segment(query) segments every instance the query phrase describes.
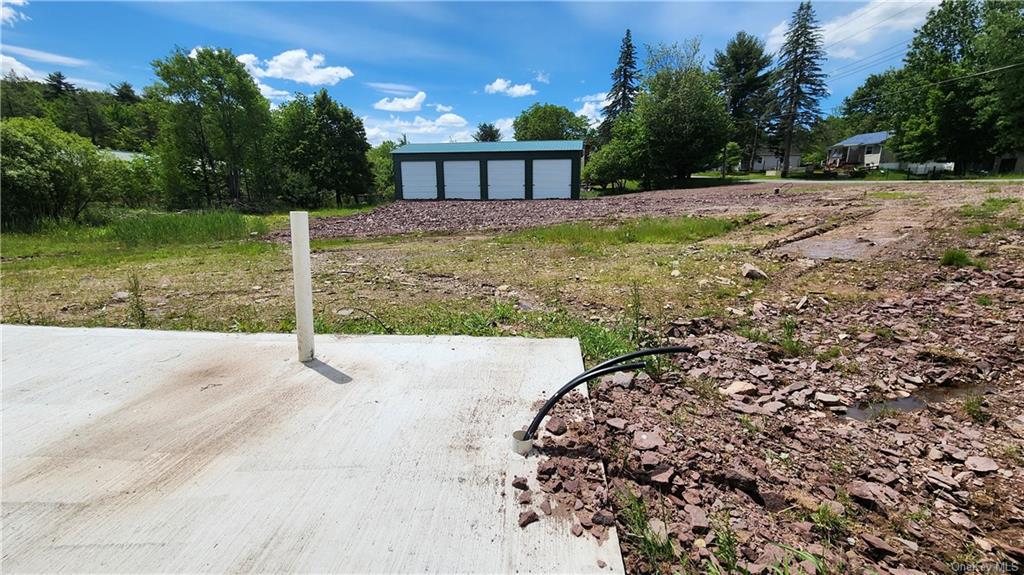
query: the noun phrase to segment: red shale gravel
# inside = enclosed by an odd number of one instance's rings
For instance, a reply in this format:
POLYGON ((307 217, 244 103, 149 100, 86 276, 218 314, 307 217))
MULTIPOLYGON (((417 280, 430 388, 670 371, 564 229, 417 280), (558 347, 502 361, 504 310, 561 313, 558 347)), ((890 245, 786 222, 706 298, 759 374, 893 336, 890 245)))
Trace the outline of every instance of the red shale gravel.
MULTIPOLYGON (((310 223, 312 238, 370 237, 425 233, 464 233, 476 231, 509 231, 564 222, 646 216, 667 216, 687 214, 742 213, 753 210, 770 211, 784 207, 817 205, 821 202, 823 194, 835 191, 775 195, 773 182, 639 193, 583 200, 475 201, 396 201, 368 212, 342 217, 315 218, 310 223)), ((283 230, 273 235, 277 240, 288 239, 288 230, 283 230)))

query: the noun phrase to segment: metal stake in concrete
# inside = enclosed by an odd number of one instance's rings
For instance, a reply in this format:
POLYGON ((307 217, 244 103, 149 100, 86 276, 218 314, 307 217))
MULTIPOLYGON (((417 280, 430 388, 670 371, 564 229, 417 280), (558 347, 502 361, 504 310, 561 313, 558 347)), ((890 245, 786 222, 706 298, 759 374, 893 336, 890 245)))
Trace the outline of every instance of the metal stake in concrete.
POLYGON ((296 330, 298 342, 299 359, 302 363, 312 361, 314 357, 314 338, 311 271, 309 241, 308 213, 301 211, 291 211, 290 216, 291 238, 296 318, 296 330))

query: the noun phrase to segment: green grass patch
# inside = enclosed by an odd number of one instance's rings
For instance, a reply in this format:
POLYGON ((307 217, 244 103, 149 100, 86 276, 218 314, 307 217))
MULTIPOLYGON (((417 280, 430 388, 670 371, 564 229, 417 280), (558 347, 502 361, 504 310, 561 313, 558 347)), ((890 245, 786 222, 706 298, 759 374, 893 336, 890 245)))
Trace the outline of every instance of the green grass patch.
POLYGON ((880 191, 876 192, 870 192, 867 196, 874 199, 891 200, 910 200, 922 198, 923 194, 915 192, 885 191, 880 191))
MULTIPOLYGON (((347 317, 324 313, 316 314, 314 328, 317 333, 362 334, 447 335, 465 335, 483 337, 494 337, 515 335, 529 337, 565 337, 578 339, 585 359, 588 365, 635 350, 628 327, 616 325, 608 327, 578 318, 564 311, 537 312, 520 310, 512 301, 496 300, 488 307, 469 309, 438 303, 427 304, 419 307, 384 310, 358 310, 347 317)), ((239 331, 291 330, 293 325, 269 326, 246 318, 240 325, 248 328, 239 331)))
POLYGON ((986 198, 981 204, 975 205, 966 205, 962 206, 957 210, 957 214, 963 217, 978 219, 990 219, 995 217, 1010 206, 1020 203, 1019 198, 1001 197, 986 198))
POLYGON ((565 223, 513 233, 505 236, 505 240, 525 240, 549 243, 613 245, 637 243, 648 244, 662 244, 689 243, 725 234, 747 223, 757 216, 750 215, 745 217, 733 219, 691 217, 669 218, 642 218, 611 225, 602 225, 590 222, 565 223))
POLYGON ((626 535, 636 546, 637 550, 651 568, 651 572, 661 572, 660 563, 675 560, 676 554, 670 538, 654 531, 650 526, 649 510, 644 499, 631 491, 627 491, 619 495, 619 502, 622 508, 621 515, 626 527, 626 535))
MULTIPOLYGON (((371 211, 382 204, 370 206, 350 207, 339 208, 335 207, 323 208, 309 211, 309 218, 344 217, 371 211)), ((259 216, 267 228, 272 230, 288 228, 290 220, 289 212, 280 212, 259 216)))
POLYGON ((943 266, 959 268, 971 266, 974 262, 967 252, 963 250, 951 248, 946 250, 943 254, 940 260, 940 265, 943 266))
POLYGON ((212 212, 152 215, 122 220, 113 224, 110 228, 110 236, 124 246, 131 247, 142 245, 154 246, 173 244, 188 244, 243 239, 266 232, 266 224, 260 217, 245 216, 235 212, 219 211, 212 212))

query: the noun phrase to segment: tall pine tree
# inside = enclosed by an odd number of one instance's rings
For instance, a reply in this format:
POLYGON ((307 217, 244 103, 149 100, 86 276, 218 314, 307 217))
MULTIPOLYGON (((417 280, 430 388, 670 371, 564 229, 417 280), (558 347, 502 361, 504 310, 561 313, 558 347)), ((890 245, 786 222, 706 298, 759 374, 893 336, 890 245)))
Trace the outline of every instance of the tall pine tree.
POLYGON ((759 135, 764 127, 763 119, 770 104, 771 86, 771 78, 769 68, 772 62, 772 55, 765 53, 765 43, 758 38, 745 32, 741 31, 728 42, 724 52, 717 50, 711 66, 718 74, 727 97, 730 115, 733 120, 734 131, 731 137, 733 141, 743 143, 744 163, 755 154, 759 135))
POLYGON ((798 129, 808 129, 820 116, 819 100, 828 94, 825 82, 825 75, 821 69, 821 63, 826 57, 823 47, 822 33, 810 2, 804 0, 793 14, 780 55, 778 74, 778 90, 782 114, 779 124, 784 137, 782 177, 788 176, 790 155, 792 147, 794 131, 798 129))
POLYGON ((616 118, 622 114, 630 112, 633 108, 636 96, 639 91, 639 72, 637 67, 636 52, 632 39, 631 31, 627 29, 620 48, 620 53, 617 65, 611 76, 613 81, 612 86, 608 94, 608 103, 603 109, 605 117, 599 128, 599 136, 602 143, 608 142, 611 138, 612 126, 616 118))

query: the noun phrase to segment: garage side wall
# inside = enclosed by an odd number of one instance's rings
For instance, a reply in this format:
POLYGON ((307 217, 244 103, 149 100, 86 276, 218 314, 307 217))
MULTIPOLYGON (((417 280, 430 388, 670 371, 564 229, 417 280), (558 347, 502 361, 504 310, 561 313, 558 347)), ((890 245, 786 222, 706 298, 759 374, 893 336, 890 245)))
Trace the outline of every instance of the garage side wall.
POLYGON ((582 161, 582 151, 540 151, 538 152, 504 152, 393 154, 394 179, 396 199, 437 199, 445 200, 444 161, 453 162, 475 161, 480 163, 480 199, 484 200, 488 199, 487 160, 525 160, 525 199, 533 199, 533 160, 571 160, 570 199, 579 199, 582 161), (402 179, 402 162, 427 162, 436 163, 436 194, 431 198, 416 194, 406 195, 402 179))

